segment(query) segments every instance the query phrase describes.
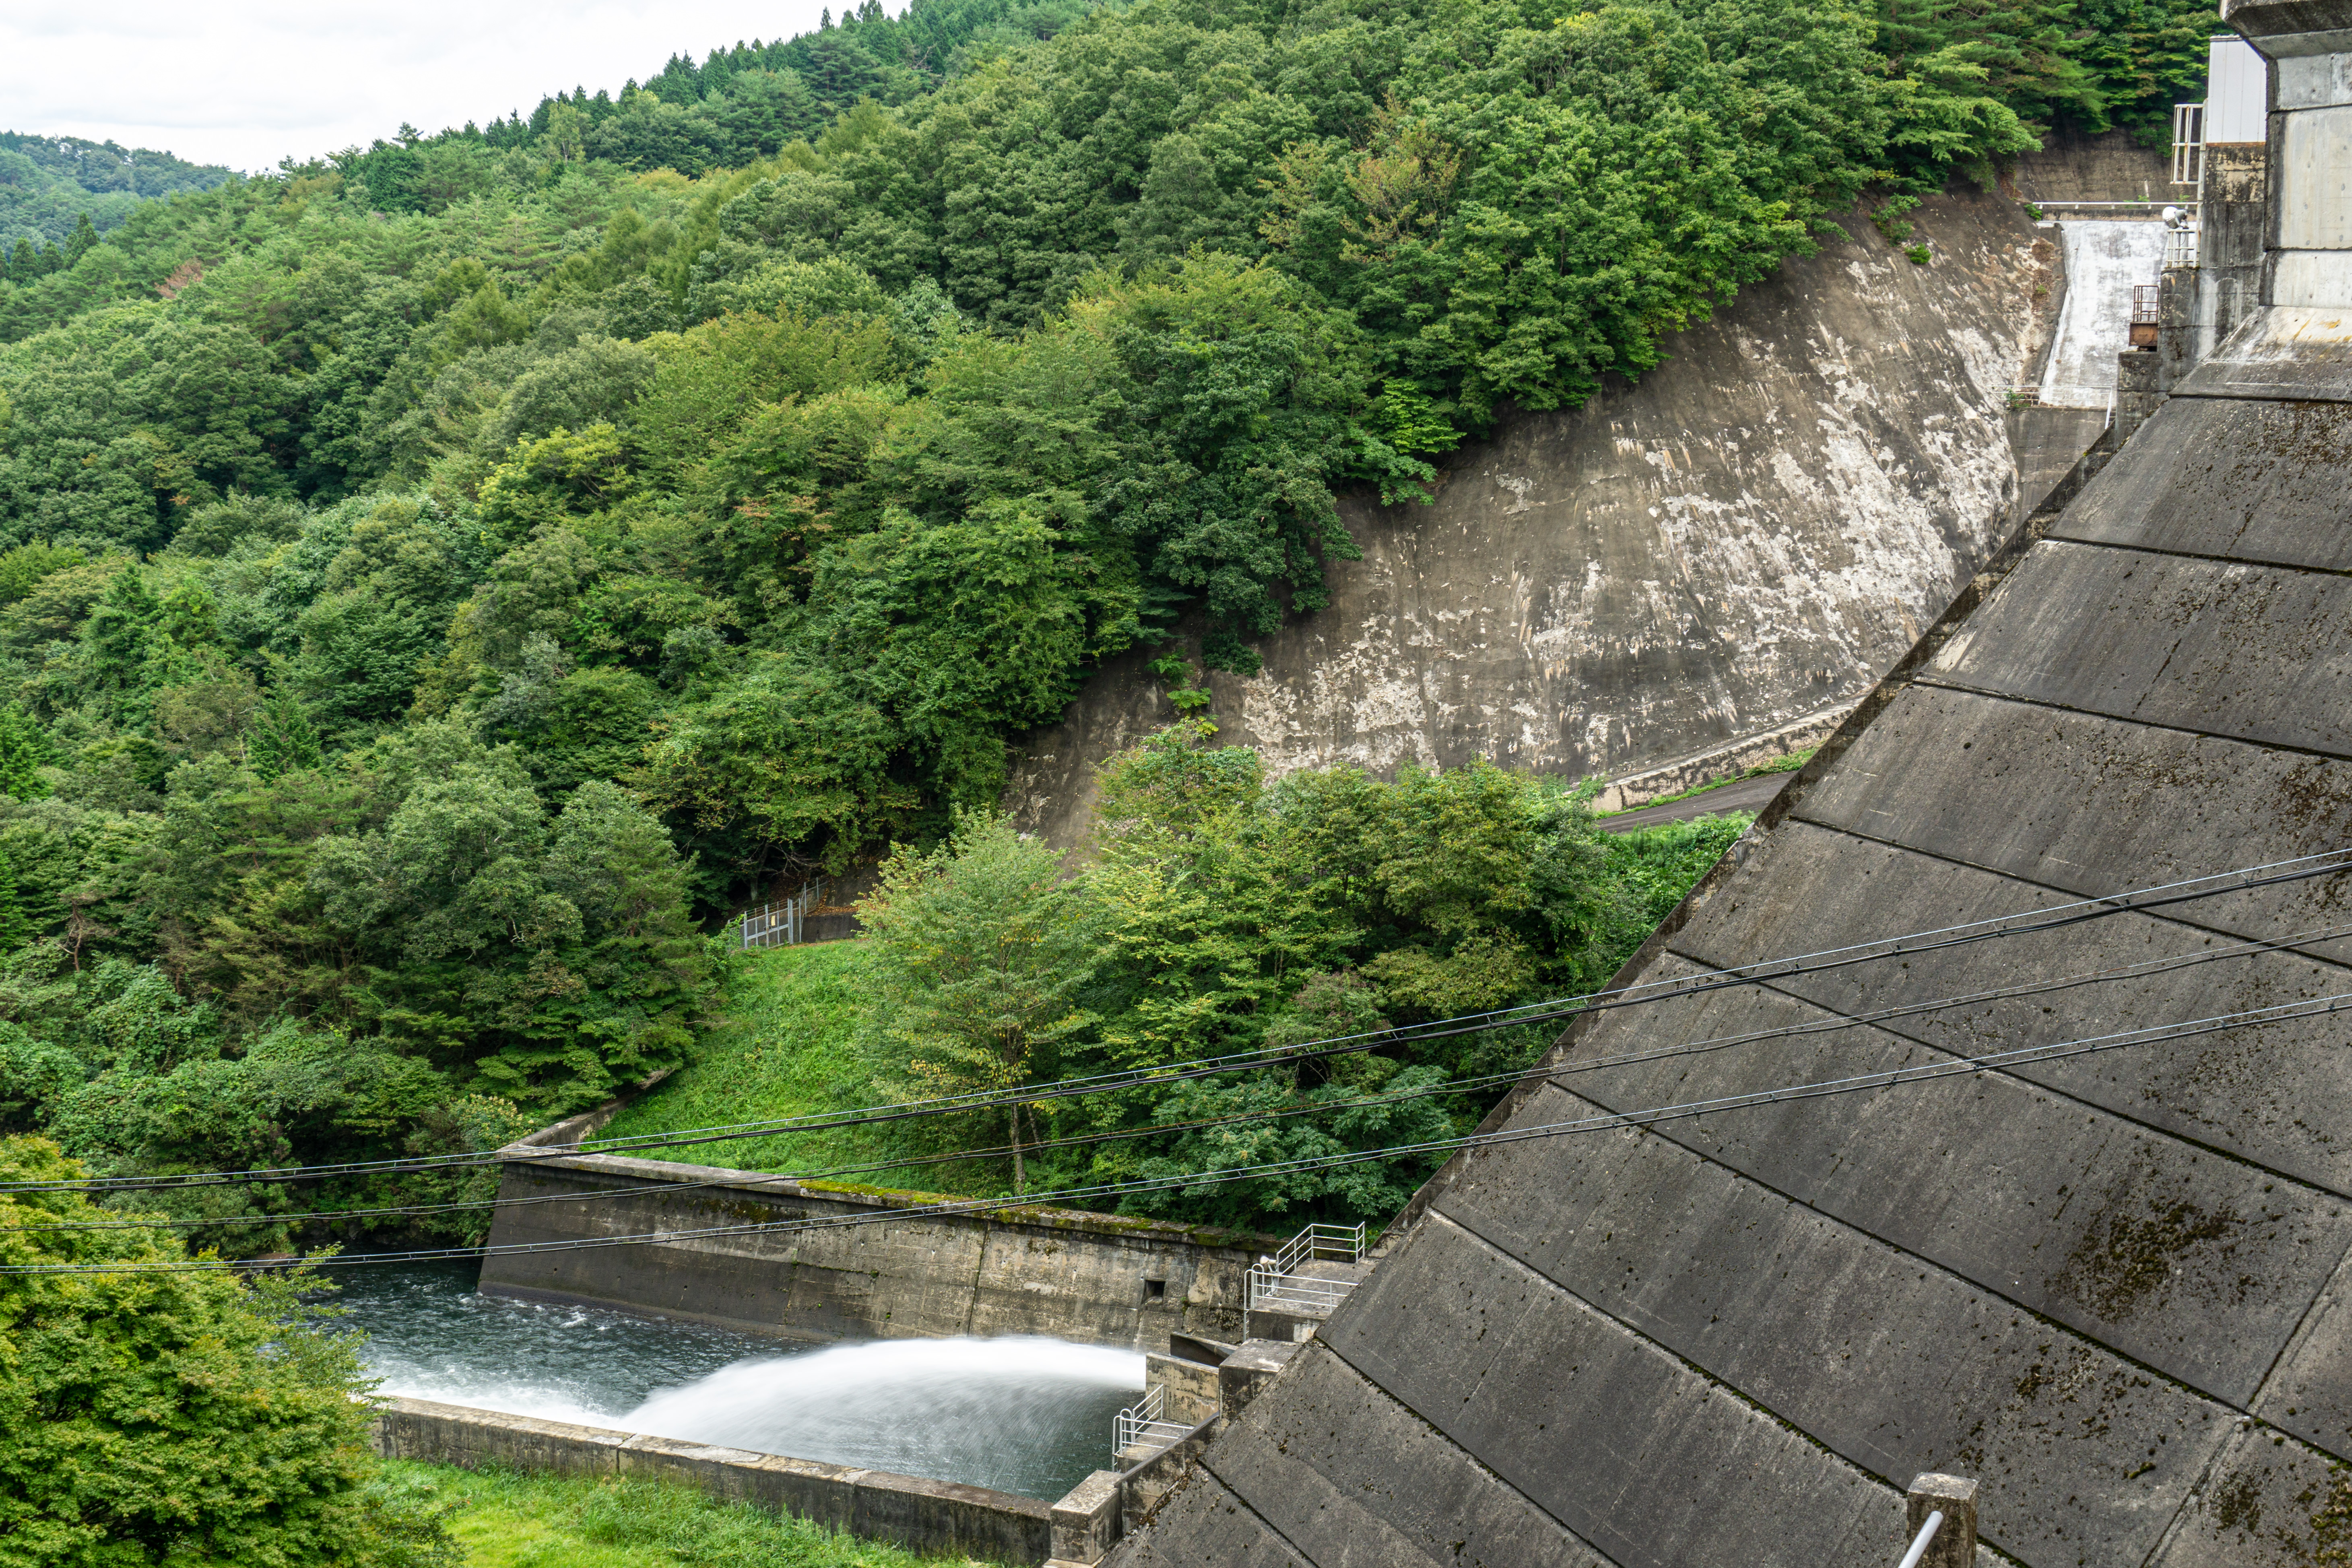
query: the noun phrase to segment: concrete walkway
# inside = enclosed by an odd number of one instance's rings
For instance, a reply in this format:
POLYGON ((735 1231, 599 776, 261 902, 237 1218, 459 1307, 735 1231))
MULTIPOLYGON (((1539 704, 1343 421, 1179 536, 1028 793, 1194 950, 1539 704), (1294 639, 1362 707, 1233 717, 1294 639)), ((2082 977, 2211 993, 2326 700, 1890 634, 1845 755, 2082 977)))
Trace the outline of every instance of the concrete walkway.
POLYGON ((1712 815, 1759 811, 1792 776, 1794 773, 1777 773, 1727 783, 1696 795, 1603 818, 1599 824, 1604 831, 1623 832, 1712 815))

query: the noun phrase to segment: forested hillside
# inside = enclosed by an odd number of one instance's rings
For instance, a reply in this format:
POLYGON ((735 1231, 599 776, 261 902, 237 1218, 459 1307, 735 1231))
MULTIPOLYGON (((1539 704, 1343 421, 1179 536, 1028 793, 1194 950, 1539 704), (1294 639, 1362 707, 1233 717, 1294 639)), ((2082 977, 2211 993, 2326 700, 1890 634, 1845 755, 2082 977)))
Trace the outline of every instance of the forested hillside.
POLYGON ((194 164, 150 149, 127 150, 113 142, 0 132, 0 277, 27 281, 73 265, 99 235, 114 229, 142 201, 212 189, 235 177, 226 167, 194 164))
MULTIPOLYGON (((1511 410, 1568 406, 1656 363, 1660 338, 1807 246, 1817 222, 1863 199, 1892 227, 1910 194, 1989 173, 2053 114, 2093 126, 2168 99, 2212 14, 2151 5, 2092 24, 2066 5, 1868 14, 1785 0, 1374 0, 917 5, 900 20, 863 13, 793 42, 677 60, 646 83, 148 203, 0 288, 0 1112, 119 1169, 472 1147, 685 1058, 718 993, 701 924, 775 874, 940 837, 1002 793, 1007 737, 1057 716, 1097 661, 1150 642, 1187 702, 1200 662, 1247 670, 1252 638, 1321 603, 1323 562, 1351 553, 1334 489, 1417 496, 1444 452, 1511 410)), ((1431 1016, 1482 963, 1486 998, 1583 974, 1600 939, 1567 913, 1356 889, 1317 905, 1314 972, 1381 960, 1383 1017, 1431 1016)), ((1261 1037, 1303 1006, 1271 945, 1249 982, 1185 982, 1215 1025, 1159 1036, 1163 1058, 1261 1037)), ((1186 964, 1162 931, 1098 967, 1139 996, 1186 964)), ((1504 837, 1526 847, 1563 833, 1555 802, 1515 797, 1504 837)), ((1232 832, 1274 833, 1281 809, 1251 800, 1232 832)), ((1172 827, 1153 875, 1187 877, 1172 827)))

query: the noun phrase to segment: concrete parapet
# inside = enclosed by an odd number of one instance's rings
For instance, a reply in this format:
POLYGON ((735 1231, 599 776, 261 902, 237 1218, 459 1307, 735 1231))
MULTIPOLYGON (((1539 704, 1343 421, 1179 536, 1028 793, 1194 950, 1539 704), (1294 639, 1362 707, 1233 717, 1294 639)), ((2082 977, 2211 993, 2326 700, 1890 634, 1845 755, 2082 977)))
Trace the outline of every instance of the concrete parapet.
POLYGON ((1296 1354, 1299 1348, 1297 1342, 1245 1341, 1217 1370, 1221 1408, 1229 1420, 1236 1418, 1296 1354))
POLYGON ((1147 1352, 1145 1384, 1147 1391, 1157 1385, 1165 1388, 1165 1419, 1193 1425, 1219 1412, 1220 1378, 1218 1366, 1159 1352, 1147 1352))
POLYGON ((1131 1531, 1145 1522, 1162 1499, 1179 1484, 1189 1468, 1225 1423, 1224 1415, 1213 1415, 1169 1447, 1139 1461, 1119 1476, 1121 1528, 1131 1531))
POLYGON ((384 1457, 476 1468, 492 1466, 572 1475, 619 1475, 690 1484, 714 1496, 793 1513, 866 1538, 890 1541, 919 1551, 953 1552, 1017 1563, 1040 1562, 1050 1550, 1051 1510, 1043 1502, 986 1489, 687 1441, 543 1420, 422 1400, 394 1399, 381 1412, 374 1428, 374 1447, 384 1457))
POLYGON ((1112 1470, 1097 1470, 1051 1509, 1051 1563, 1089 1564, 1100 1561, 1121 1536, 1121 1474, 1112 1470))

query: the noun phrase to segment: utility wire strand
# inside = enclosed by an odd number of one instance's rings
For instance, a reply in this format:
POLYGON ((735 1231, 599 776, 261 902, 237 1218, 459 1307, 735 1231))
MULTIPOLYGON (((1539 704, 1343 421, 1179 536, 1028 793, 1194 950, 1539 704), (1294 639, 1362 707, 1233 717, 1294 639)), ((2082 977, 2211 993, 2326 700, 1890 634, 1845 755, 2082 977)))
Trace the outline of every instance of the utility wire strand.
MULTIPOLYGON (((1987 1070, 2337 1013, 2352 1004, 2352 991, 2267 1007, 2242 1010, 2186 1022, 1876 1071, 1629 1111, 1609 1111, 1569 1121, 1297 1160, 1058 1189, 1017 1200, 992 1198, 894 1207, 871 1214, 819 1217, 490 1247, 437 1248, 311 1259, 314 1266, 350 1266, 545 1253, 635 1245, 660 1245, 734 1236, 786 1234, 845 1226, 988 1212, 1034 1210, 1046 1200, 1128 1196, 1160 1191, 1188 1191, 1265 1177, 1308 1173, 1376 1161, 1483 1150, 1532 1140, 1642 1128, 1722 1112, 1976 1075, 1987 1070)), ((20 1265, 0 1268, 0 1274, 109 1274, 225 1270, 251 1267, 236 1260, 199 1259, 157 1263, 20 1265)))
MULTIPOLYGON (((2292 952, 2316 942, 2352 936, 2352 922, 2272 939, 2257 939, 2062 977, 1893 1005, 1865 1014, 1832 1017, 1584 1060, 1504 1071, 1412 1089, 1136 1127, 1024 1143, 1022 1152, 1034 1153, 1247 1124, 1563 1079, 1596 1071, 1718 1051, 1777 1038, 1811 1037, 1967 1006, 2149 976, 2211 962, 2267 952, 2292 952)), ((1008 1143, 792 1173, 743 1173, 700 1180, 434 1205, 336 1210, 300 1210, 262 1215, 29 1224, 25 1228, 49 1231, 194 1228, 213 1226, 260 1226, 302 1220, 425 1216, 562 1203, 598 1202, 723 1186, 733 1188, 822 1181, 850 1175, 1004 1157, 1013 1151, 1008 1143)))
POLYGON ((1015 1106, 1132 1089, 1150 1089, 1202 1078, 1544 1022, 1584 1013, 1641 1005, 2010 937, 2056 930, 2090 921, 2352 870, 2352 848, 2340 848, 2112 895, 1733 967, 1391 1029, 1339 1036, 1273 1050, 1258 1049, 1168 1068, 1137 1069, 1032 1086, 800 1117, 551 1145, 523 1145, 459 1155, 136 1177, 0 1183, 0 1192, 159 1190, 233 1184, 319 1180, 339 1175, 370 1175, 698 1144, 819 1131, 1015 1106), (2221 881, 2232 885, 2179 891, 2221 881))

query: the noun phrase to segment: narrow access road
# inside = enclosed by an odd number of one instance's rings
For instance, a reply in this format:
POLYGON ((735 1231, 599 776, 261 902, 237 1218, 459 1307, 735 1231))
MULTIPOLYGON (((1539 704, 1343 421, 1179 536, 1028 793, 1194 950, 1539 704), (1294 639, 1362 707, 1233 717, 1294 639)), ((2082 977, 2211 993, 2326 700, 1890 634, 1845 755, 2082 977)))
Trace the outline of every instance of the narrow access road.
POLYGON ((1605 831, 1622 832, 1707 816, 1760 810, 1795 773, 1779 773, 1730 782, 1691 796, 1601 818, 1598 824, 1605 831))

